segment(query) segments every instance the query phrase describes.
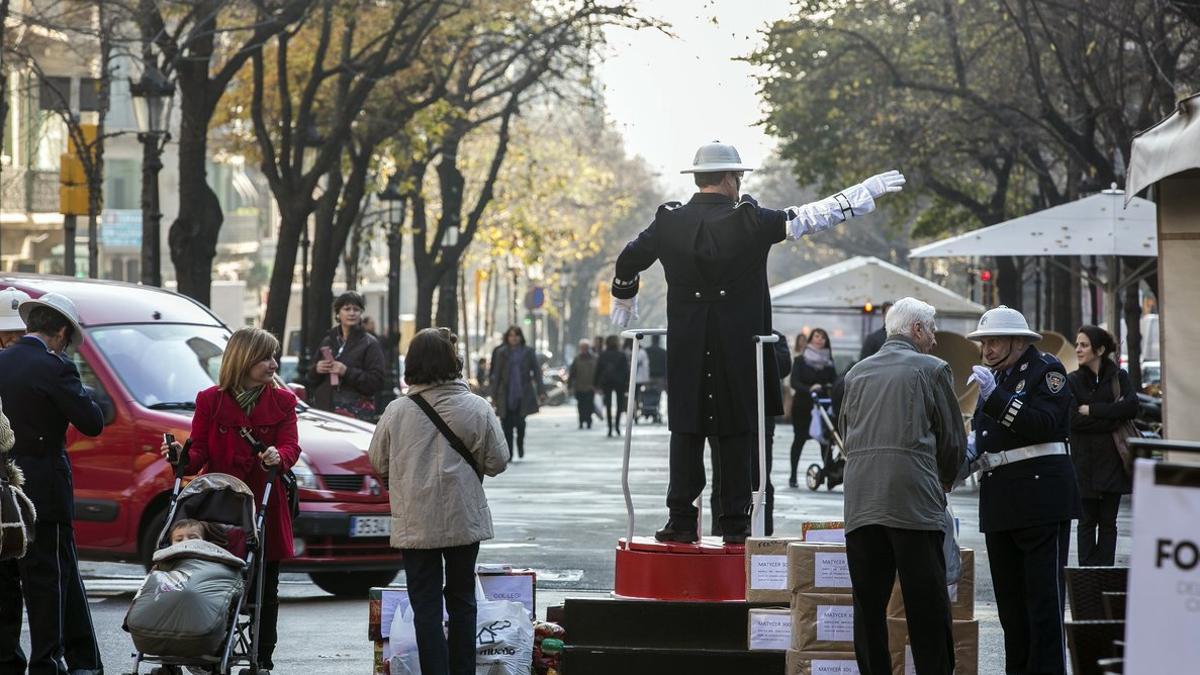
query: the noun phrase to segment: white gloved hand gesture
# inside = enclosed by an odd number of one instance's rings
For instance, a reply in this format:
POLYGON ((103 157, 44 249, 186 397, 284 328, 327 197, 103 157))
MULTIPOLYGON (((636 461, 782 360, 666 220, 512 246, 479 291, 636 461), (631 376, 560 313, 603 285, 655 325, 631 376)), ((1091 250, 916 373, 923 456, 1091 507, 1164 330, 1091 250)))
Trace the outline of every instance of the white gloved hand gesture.
POLYGON ((976 365, 972 367, 973 374, 968 378, 967 383, 974 381, 979 384, 980 396, 980 400, 983 401, 987 399, 997 387, 994 375, 991 370, 981 365, 976 365))
POLYGON ((903 175, 898 170, 891 170, 886 172, 873 176, 865 180, 862 184, 870 194, 873 199, 877 199, 885 193, 900 192, 907 181, 903 175))
POLYGON ((628 299, 612 298, 612 308, 610 314, 610 318, 613 324, 621 328, 627 328, 631 322, 638 318, 637 305, 637 296, 628 299))

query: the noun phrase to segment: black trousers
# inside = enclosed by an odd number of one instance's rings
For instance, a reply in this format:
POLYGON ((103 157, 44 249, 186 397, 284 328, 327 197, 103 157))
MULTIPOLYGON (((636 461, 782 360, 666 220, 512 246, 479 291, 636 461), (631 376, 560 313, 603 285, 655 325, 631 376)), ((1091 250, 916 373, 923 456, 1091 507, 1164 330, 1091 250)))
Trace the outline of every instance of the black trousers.
POLYGON ((278 626, 279 604, 278 590, 280 571, 280 561, 269 561, 264 564, 263 591, 259 638, 258 655, 260 668, 270 670, 274 668, 273 659, 273 653, 278 641, 278 626))
POLYGON ((1026 675, 1063 675, 1067 672, 1063 617, 1065 605, 1064 568, 1068 561, 1070 534, 1070 520, 1057 523, 985 534, 985 538, 999 617, 1004 633, 1006 661, 1006 673, 1026 675))
MULTIPOLYGON (((714 494, 718 494, 719 513, 718 521, 723 534, 749 533, 751 497, 751 455, 755 437, 750 434, 735 435, 709 437, 713 450, 714 480, 714 494), (715 483, 719 473, 719 486, 715 483)), ((697 509, 694 502, 704 488, 706 480, 703 458, 706 435, 672 431, 669 452, 670 480, 666 502, 669 510, 671 526, 682 531, 696 529, 697 509)))
MULTIPOLYGON (((765 428, 765 443, 766 477, 764 504, 764 535, 773 536, 773 520, 774 488, 770 478, 771 474, 773 449, 773 436, 776 423, 774 417, 767 417, 765 428)), ((711 535, 721 536, 723 531, 720 525, 720 517, 722 510, 720 499, 722 484, 719 456, 719 441, 714 437, 709 439, 712 454, 714 458, 712 462, 713 471, 710 501, 711 523, 711 535)), ((759 465, 757 449, 757 434, 752 438, 751 453, 751 512, 753 505, 753 492, 757 489, 759 478, 759 465)))
POLYGON ((1082 516, 1078 522, 1077 533, 1078 561, 1081 566, 1114 566, 1117 538, 1117 519, 1122 495, 1115 493, 1101 493, 1098 498, 1082 498, 1082 516))
POLYGON ((523 458, 524 454, 524 444, 526 427, 525 416, 520 410, 510 411, 506 412, 502 420, 502 428, 509 451, 510 460, 513 456, 514 444, 514 430, 516 437, 516 446, 517 456, 523 458))
POLYGON ((23 559, 0 562, 0 675, 24 675, 27 666, 29 675, 60 675, 67 672, 66 653, 67 640, 72 642, 72 653, 80 662, 71 664, 72 669, 101 667, 85 593, 79 573, 72 528, 68 523, 40 522, 35 526, 36 536, 23 559), (29 616, 31 652, 27 658, 20 645, 23 608, 29 616), (82 614, 67 618, 67 612, 82 614), (84 663, 85 655, 95 663, 84 663))
POLYGON ((626 391, 622 389, 614 389, 604 388, 602 392, 605 404, 605 415, 608 425, 608 430, 610 435, 614 432, 619 435, 621 432, 621 414, 625 412, 627 408, 627 401, 628 395, 626 391), (613 408, 614 398, 616 403, 616 411, 615 416, 613 408))
POLYGON ((438 549, 402 549, 407 588, 414 615, 414 625, 422 674, 427 675, 473 675, 476 671, 476 603, 474 575, 479 543, 438 549), (449 620, 448 638, 442 629, 443 597, 449 620), (443 561, 446 582, 443 588, 443 561))
POLYGON ((577 404, 578 418, 581 426, 585 426, 590 429, 592 425, 592 417, 595 411, 594 391, 576 391, 575 396, 577 404))
POLYGON ((952 675, 955 663, 950 605, 946 582, 946 573, 942 531, 907 530, 876 525, 858 527, 846 534, 846 551, 853 591, 855 651, 860 673, 864 675, 889 675, 893 672, 889 648, 886 609, 898 573, 906 612, 906 619, 916 672, 922 675, 952 675))
POLYGON ((792 407, 791 422, 794 434, 790 454, 790 471, 789 478, 790 482, 797 482, 797 470, 803 446, 809 438, 809 429, 812 417, 812 409, 811 400, 806 398, 804 402, 808 405, 794 403, 792 407))

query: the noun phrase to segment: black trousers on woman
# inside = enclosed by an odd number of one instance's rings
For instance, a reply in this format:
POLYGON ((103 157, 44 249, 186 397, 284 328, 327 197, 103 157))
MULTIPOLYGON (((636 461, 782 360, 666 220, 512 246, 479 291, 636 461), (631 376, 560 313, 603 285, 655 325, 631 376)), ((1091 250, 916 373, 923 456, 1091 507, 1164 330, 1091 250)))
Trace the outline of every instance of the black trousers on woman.
POLYGON ((1115 562, 1117 535, 1117 519, 1121 498, 1121 494, 1103 492, 1096 498, 1082 498, 1082 515, 1078 523, 1077 536, 1079 566, 1113 566, 1115 562))
POLYGON ((623 390, 605 388, 603 392, 605 407, 606 418, 608 425, 608 435, 612 436, 615 430, 616 435, 621 435, 621 414, 625 412, 627 408, 627 392, 623 390), (617 406, 616 414, 614 415, 613 408, 614 398, 617 406))
POLYGON ((436 549, 402 549, 409 598, 414 612, 414 625, 421 669, 423 675, 473 675, 476 671, 476 626, 477 612, 474 577, 479 543, 436 549), (448 636, 442 632, 443 597, 449 620, 448 636), (445 584, 443 588, 443 560, 444 564, 445 584))
POLYGON ((809 429, 812 419, 812 406, 810 398, 803 401, 792 404, 791 421, 794 433, 790 454, 790 464, 789 485, 795 484, 797 480, 797 469, 803 446, 809 438, 809 429))
POLYGON ((525 415, 519 410, 511 410, 506 412, 502 420, 502 428, 509 451, 510 460, 513 456, 514 444, 514 430, 515 432, 517 457, 523 458, 524 454, 524 446, 526 426, 525 415))

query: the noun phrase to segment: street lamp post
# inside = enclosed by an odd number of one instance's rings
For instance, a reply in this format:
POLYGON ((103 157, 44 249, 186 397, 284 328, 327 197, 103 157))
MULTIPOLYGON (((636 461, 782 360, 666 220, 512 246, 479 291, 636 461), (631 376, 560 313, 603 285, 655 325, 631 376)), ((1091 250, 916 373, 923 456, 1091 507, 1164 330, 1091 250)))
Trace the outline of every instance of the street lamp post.
POLYGON ((393 392, 399 392, 402 376, 399 371, 401 284, 403 238, 402 233, 404 197, 396 186, 396 176, 392 176, 385 189, 377 195, 384 206, 388 227, 389 272, 388 277, 388 342, 389 370, 393 392))
POLYGON ((163 147, 170 137, 167 127, 167 104, 174 95, 174 85, 157 68, 151 58, 146 58, 145 68, 140 79, 129 86, 134 105, 134 112, 139 132, 137 137, 143 146, 142 179, 142 217, 141 282, 146 285, 162 287, 161 263, 161 218, 158 177, 162 168, 161 155, 163 147))

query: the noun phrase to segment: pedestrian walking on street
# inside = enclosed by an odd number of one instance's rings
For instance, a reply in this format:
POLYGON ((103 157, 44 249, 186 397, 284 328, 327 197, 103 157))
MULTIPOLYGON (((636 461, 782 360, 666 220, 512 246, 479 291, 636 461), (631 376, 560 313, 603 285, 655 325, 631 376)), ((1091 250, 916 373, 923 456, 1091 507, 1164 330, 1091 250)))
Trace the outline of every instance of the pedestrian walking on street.
POLYGON ((1078 562, 1082 566, 1114 566, 1117 540, 1117 519, 1122 495, 1132 493, 1131 476, 1117 448, 1114 433, 1120 433, 1123 425, 1136 417, 1138 406, 1137 394, 1128 375, 1114 360, 1116 349, 1114 338, 1105 330, 1096 326, 1086 325, 1079 329, 1075 345, 1079 368, 1067 377, 1076 406, 1071 415, 1070 446, 1081 497, 1082 514, 1077 527, 1078 562))
POLYGON ((645 349, 649 365, 648 372, 652 384, 660 392, 666 390, 667 378, 667 351, 661 345, 662 335, 652 335, 650 344, 645 349))
POLYGON ((833 359, 831 343, 827 332, 821 328, 815 328, 810 333, 805 344, 793 361, 791 369, 790 384, 793 391, 791 418, 794 433, 790 457, 789 487, 798 488, 797 469, 804 444, 811 437, 814 415, 812 393, 816 392, 825 397, 829 397, 829 389, 837 378, 837 372, 833 359))
POLYGON ((367 421, 373 421, 378 418, 375 395, 387 384, 387 370, 382 347, 377 338, 362 327, 361 318, 365 301, 358 292, 348 291, 338 296, 333 305, 333 310, 337 323, 322 339, 314 354, 308 376, 312 394, 309 399, 316 408, 367 421))
POLYGON ((597 359, 591 352, 591 346, 589 340, 580 340, 578 347, 578 352, 569 369, 567 382, 568 390, 576 398, 580 430, 585 427, 591 429, 594 410, 595 379, 597 367, 597 359))
POLYGON ((977 459, 972 461, 971 471, 980 471, 979 528, 984 533, 999 618, 1004 632, 1007 673, 1066 674, 1064 569, 1069 557, 1071 520, 1081 517, 1078 485, 1068 447, 1074 401, 1064 367, 1055 356, 1039 352, 1033 344, 1042 338, 1018 311, 1002 306, 987 311, 967 338, 981 342, 983 365, 973 367, 971 379, 978 382, 980 395, 972 423, 977 459))
POLYGON ((7 288, 0 291, 0 350, 16 343, 26 332, 25 324, 20 315, 19 308, 22 303, 30 299, 29 295, 15 288, 7 288))
POLYGON ((929 354, 935 345, 935 308, 910 296, 895 302, 886 322, 888 338, 877 354, 852 366, 845 378, 840 421, 846 457, 844 514, 847 557, 854 601, 854 642, 859 671, 865 675, 887 675, 893 672, 888 639, 886 609, 898 573, 916 672, 926 675, 951 675, 955 661, 944 542, 946 495, 964 463, 966 437, 948 363, 929 354))
MULTIPOLYGON (((734 147, 716 142, 700 147, 687 173, 693 173, 698 190, 686 205, 674 201, 660 206, 652 223, 625 247, 617 259, 612 287, 612 321, 623 328, 636 318, 640 273, 659 260, 667 277, 667 339, 670 478, 667 499, 670 520, 655 536, 660 541, 694 542, 698 539, 696 499, 706 483, 703 454, 706 439, 716 437, 720 445, 723 502, 721 526, 725 543, 742 544, 750 531, 751 453, 759 416, 753 335, 765 335, 772 329, 768 279, 765 265, 772 245, 824 230, 848 218, 873 211, 877 197, 901 190, 905 179, 896 171, 881 174, 823 200, 785 210, 762 209, 749 195, 739 195, 742 177, 748 171, 734 147)), ((767 393, 765 411, 771 415, 783 414, 780 392, 773 387, 767 393)), ((766 345, 762 348, 769 381, 778 379, 778 371, 766 345)))
MULTIPOLYGON (((273 670, 273 654, 278 640, 279 590, 280 562, 294 556, 292 518, 282 478, 298 461, 301 451, 298 441, 296 398, 291 391, 276 384, 278 341, 273 335, 259 328, 246 327, 236 330, 230 338, 222 359, 217 384, 202 391, 196 397, 191 433, 192 445, 187 456, 185 476, 200 472, 229 474, 245 482, 253 492, 257 504, 263 499, 269 468, 278 468, 266 514, 262 600, 258 653, 261 669, 273 670), (255 455, 252 446, 239 433, 246 428, 267 449, 261 456, 255 455)), ((169 449, 164 443, 159 450, 167 457, 169 449)))
POLYGON ((475 674, 476 602, 474 576, 480 541, 493 538, 492 519, 482 484, 484 476, 495 476, 504 471, 510 455, 500 424, 487 401, 469 391, 456 350, 456 338, 446 329, 422 329, 411 341, 404 366, 409 395, 389 404, 372 437, 369 452, 371 462, 388 487, 392 519, 390 544, 403 552, 407 589, 414 612, 414 622, 421 672, 427 675, 471 675, 475 674), (443 630, 443 600, 449 619, 448 636, 443 630))
POLYGON ((510 457, 514 456, 514 432, 516 457, 523 458, 525 453, 526 416, 539 412, 539 397, 542 390, 541 374, 533 349, 527 346, 522 330, 516 325, 508 327, 504 335, 504 343, 494 352, 489 377, 492 401, 497 415, 501 418, 505 440, 508 446, 510 457))
POLYGON ((77 367, 66 351, 85 339, 76 308, 68 298, 49 292, 37 299, 20 302, 19 311, 28 333, 0 352, 0 394, 13 430, 14 443, 9 455, 25 476, 24 490, 37 512, 35 535, 23 559, 0 562, 0 673, 22 673, 28 665, 30 674, 100 673, 103 669, 77 560, 72 523, 74 512, 73 481, 65 441, 67 425, 72 424, 82 435, 97 436, 104 430, 103 413, 83 387, 77 367), (31 652, 27 658, 20 645, 23 606, 29 617, 31 652))
POLYGON ((605 348, 598 358, 596 377, 596 385, 600 390, 604 399, 605 415, 608 425, 608 437, 621 436, 621 414, 626 412, 628 392, 630 363, 627 356, 622 349, 619 337, 611 334, 605 340, 605 348))
POLYGON ((881 320, 884 324, 867 336, 864 340, 860 350, 859 359, 861 361, 875 354, 882 346, 887 339, 886 326, 886 316, 893 304, 893 302, 884 302, 881 306, 881 320))

